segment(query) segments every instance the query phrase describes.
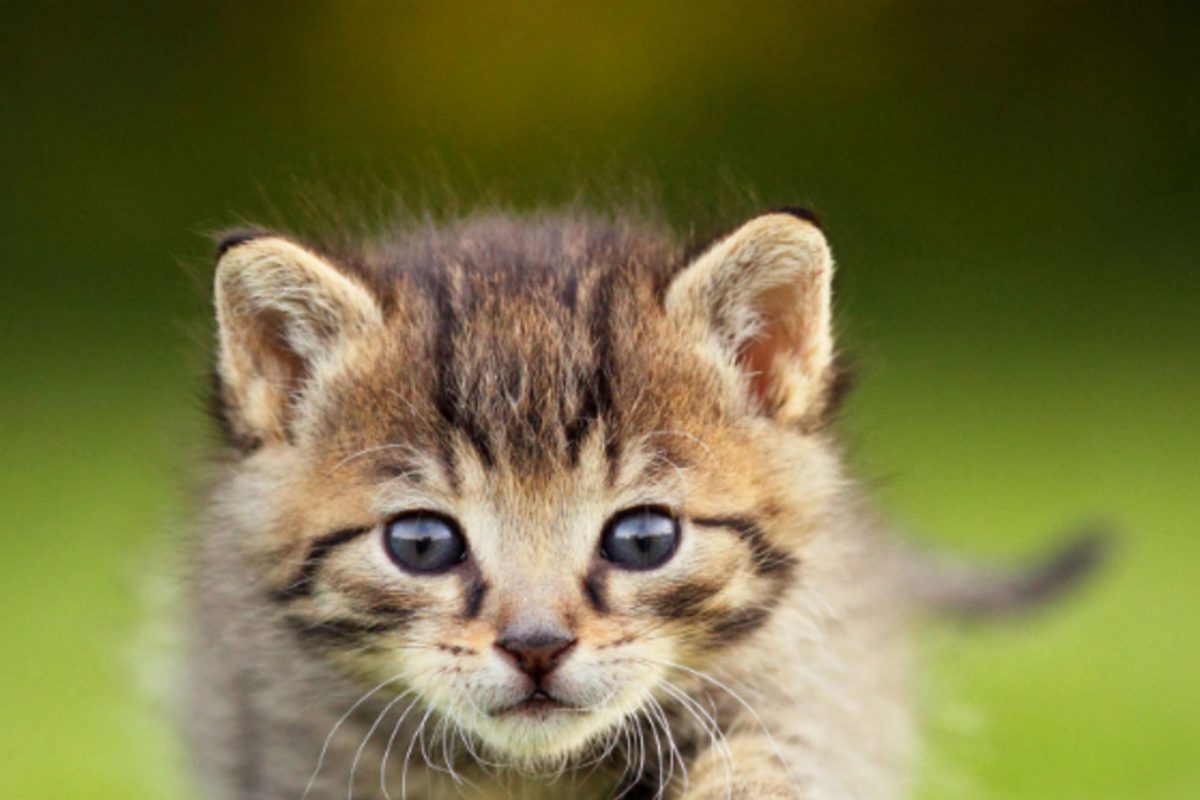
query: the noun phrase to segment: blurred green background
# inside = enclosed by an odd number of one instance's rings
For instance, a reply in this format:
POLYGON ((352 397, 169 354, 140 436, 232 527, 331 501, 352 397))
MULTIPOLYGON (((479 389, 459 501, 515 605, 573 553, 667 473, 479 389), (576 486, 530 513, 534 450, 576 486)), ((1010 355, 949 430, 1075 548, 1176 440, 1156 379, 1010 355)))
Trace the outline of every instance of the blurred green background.
POLYGON ((1200 798, 1200 180, 1200 4, 946 3, 763 4, 741 3, 376 4, 5 3, 0 16, 0 413, 0 798, 160 798, 186 796, 178 747, 153 696, 170 675, 144 613, 162 603, 149 588, 187 511, 189 476, 209 434, 199 400, 208 335, 209 229, 297 210, 296 185, 333 185, 345 197, 370 206, 386 185, 414 206, 453 195, 463 207, 496 196, 523 207, 572 199, 579 189, 655 185, 668 215, 685 230, 732 224, 747 205, 807 204, 821 213, 841 263, 839 307, 844 342, 864 372, 844 427, 860 472, 919 537, 997 559, 1032 552, 1070 522, 1101 516, 1126 532, 1121 560, 1095 585, 1052 612, 1018 624, 929 635, 931 714, 921 798, 1200 798))

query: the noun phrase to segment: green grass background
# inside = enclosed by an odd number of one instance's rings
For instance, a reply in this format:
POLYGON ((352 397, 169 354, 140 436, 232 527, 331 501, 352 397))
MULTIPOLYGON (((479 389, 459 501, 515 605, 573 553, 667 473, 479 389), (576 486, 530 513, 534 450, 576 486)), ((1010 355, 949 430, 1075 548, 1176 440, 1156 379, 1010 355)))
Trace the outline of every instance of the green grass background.
POLYGON ((498 195, 522 207, 569 200, 580 186, 655 184, 671 219, 700 228, 737 222, 727 198, 752 191, 761 206, 804 203, 820 211, 839 258, 839 322, 864 374, 843 427, 861 475, 877 486, 881 502, 921 538, 997 559, 1031 552, 1078 519, 1108 518, 1125 532, 1120 559, 1097 584, 1047 615, 989 629, 929 632, 930 745, 921 798, 1200 798, 1200 205, 1200 27, 1195 3, 866 3, 843 4, 689 3, 360 4, 6 3, 0 21, 0 553, 0 798, 161 798, 182 796, 181 759, 169 726, 139 686, 169 679, 143 624, 162 550, 182 529, 190 470, 209 435, 198 401, 208 329, 206 230, 295 208, 296 184, 322 183, 369 204, 384 184, 414 206, 453 192, 464 206, 498 195))

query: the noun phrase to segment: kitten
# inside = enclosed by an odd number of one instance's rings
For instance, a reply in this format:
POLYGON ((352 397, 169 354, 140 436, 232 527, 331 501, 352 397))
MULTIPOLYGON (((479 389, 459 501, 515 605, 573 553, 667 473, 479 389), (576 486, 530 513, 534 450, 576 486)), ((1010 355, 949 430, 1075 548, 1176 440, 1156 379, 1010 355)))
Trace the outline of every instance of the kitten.
POLYGON ((1087 540, 1036 571, 982 579, 961 567, 930 569, 885 535, 848 475, 828 425, 841 386, 831 331, 832 253, 811 215, 787 209, 758 216, 689 259, 670 234, 649 223, 574 215, 478 216, 442 227, 428 225, 338 256, 267 231, 236 234, 222 242, 216 271, 217 405, 226 440, 197 541, 193 576, 187 728, 203 795, 210 798, 720 798, 895 798, 905 796, 915 743, 906 628, 912 615, 931 604, 973 613, 1004 610, 1047 596, 1084 571, 1096 552, 1087 540))

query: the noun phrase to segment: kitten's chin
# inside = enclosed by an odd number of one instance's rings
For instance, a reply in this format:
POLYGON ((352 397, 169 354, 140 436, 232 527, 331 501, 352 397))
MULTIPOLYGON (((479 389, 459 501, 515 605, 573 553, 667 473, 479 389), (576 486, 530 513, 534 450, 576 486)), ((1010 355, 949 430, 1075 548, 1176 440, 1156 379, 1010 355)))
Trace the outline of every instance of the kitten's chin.
POLYGON ((496 705, 484 705, 483 698, 465 703, 467 708, 462 707, 462 694, 450 695, 447 699, 458 713, 452 713, 461 725, 472 732, 476 741, 499 762, 518 767, 530 772, 555 771, 571 764, 587 760, 614 746, 623 728, 623 721, 637 713, 651 695, 647 683, 627 679, 613 687, 602 685, 583 685, 578 682, 562 681, 546 690, 523 696, 510 697, 496 705))
POLYGON ((613 712, 603 709, 581 710, 547 704, 518 708, 478 720, 475 732, 481 742, 503 759, 534 769, 543 768, 554 768, 586 752, 595 744, 604 740, 606 732, 616 728, 617 720, 613 712))

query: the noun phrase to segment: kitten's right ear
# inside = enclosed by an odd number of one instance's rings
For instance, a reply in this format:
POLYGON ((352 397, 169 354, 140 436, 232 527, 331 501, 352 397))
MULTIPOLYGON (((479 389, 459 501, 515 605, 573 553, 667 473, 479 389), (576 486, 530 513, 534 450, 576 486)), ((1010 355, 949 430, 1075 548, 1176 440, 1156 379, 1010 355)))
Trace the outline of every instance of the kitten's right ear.
POLYGON ((752 408, 786 424, 810 431, 822 425, 836 395, 831 309, 832 254, 824 236, 810 213, 786 208, 755 217, 708 248, 675 276, 664 297, 667 311, 744 398, 749 400, 752 408))
POLYGON ((323 362, 333 356, 346 338, 369 329, 383 321, 380 306, 369 290, 314 253, 276 234, 234 234, 220 244, 215 279, 215 301, 219 335, 217 370, 222 411, 231 434, 242 442, 287 441, 289 434, 289 417, 294 403, 323 362))

